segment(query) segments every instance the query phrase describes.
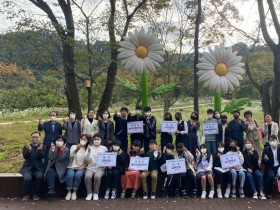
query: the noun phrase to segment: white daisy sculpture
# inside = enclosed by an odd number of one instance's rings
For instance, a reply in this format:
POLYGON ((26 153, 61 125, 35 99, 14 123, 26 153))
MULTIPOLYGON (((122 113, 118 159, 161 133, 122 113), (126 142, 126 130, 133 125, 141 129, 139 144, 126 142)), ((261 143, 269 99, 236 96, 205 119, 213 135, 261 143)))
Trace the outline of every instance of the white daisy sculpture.
POLYGON ((119 59, 123 59, 121 63, 123 66, 125 63, 125 68, 137 74, 142 74, 142 107, 148 106, 148 95, 149 97, 148 88, 148 71, 155 71, 155 69, 160 67, 159 63, 165 61, 162 57, 163 53, 163 47, 160 43, 160 40, 156 37, 158 36, 150 31, 146 32, 142 27, 140 31, 137 30, 133 33, 128 31, 128 37, 124 37, 124 41, 120 41, 121 48, 117 50, 121 53, 118 56, 119 59))
POLYGON ((233 52, 231 47, 227 48, 220 48, 216 45, 214 50, 209 48, 209 52, 204 52, 202 57, 197 65, 198 70, 199 81, 205 81, 204 86, 210 89, 215 91, 215 109, 221 110, 221 92, 225 93, 229 90, 233 90, 233 88, 239 86, 239 80, 243 79, 241 75, 245 73, 245 70, 243 69, 244 63, 241 63, 242 56, 237 56, 237 51, 233 52))

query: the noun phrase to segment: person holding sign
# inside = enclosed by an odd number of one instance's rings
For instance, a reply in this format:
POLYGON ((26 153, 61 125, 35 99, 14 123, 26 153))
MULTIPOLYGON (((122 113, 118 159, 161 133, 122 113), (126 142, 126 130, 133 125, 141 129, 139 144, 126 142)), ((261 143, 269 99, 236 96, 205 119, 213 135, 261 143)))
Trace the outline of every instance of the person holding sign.
POLYGON ((208 196, 211 200, 213 197, 215 192, 214 189, 214 184, 212 168, 213 166, 213 158, 211 154, 209 153, 205 144, 201 144, 200 147, 200 152, 197 148, 196 152, 197 160, 196 162, 198 163, 196 164, 197 174, 196 175, 198 179, 201 179, 202 192, 201 197, 203 199, 207 198, 206 197, 206 179, 208 179, 211 189, 208 196))
POLYGON ((154 140, 150 140, 149 144, 149 148, 150 150, 145 155, 145 157, 149 157, 149 164, 148 171, 146 171, 142 172, 141 176, 141 180, 143 191, 143 199, 147 199, 148 197, 148 193, 147 178, 150 174, 151 176, 151 181, 152 187, 151 198, 154 199, 156 198, 156 193, 155 195, 156 190, 158 174, 159 162, 161 156, 159 151, 158 150, 157 142, 154 140))
POLYGON ((115 122, 115 135, 116 139, 120 141, 122 145, 122 149, 126 154, 128 147, 127 130, 127 120, 129 112, 128 108, 126 107, 122 107, 120 110, 121 115, 120 116, 116 113, 118 112, 116 110, 113 118, 115 122))
POLYGON ((273 181, 275 180, 275 177, 279 168, 280 164, 280 150, 279 143, 278 139, 276 135, 273 135, 269 137, 269 145, 271 145, 264 148, 262 155, 262 162, 265 166, 265 187, 267 198, 270 199, 272 198, 271 194, 271 190, 273 185, 273 181))
MULTIPOLYGON (((128 122, 142 121, 144 126, 144 124, 145 118, 143 117, 141 113, 142 113, 142 107, 138 105, 139 106, 136 106, 135 110, 135 114, 134 116, 130 116, 129 114, 128 118, 128 122)), ((139 140, 141 143, 142 146, 143 144, 144 135, 142 131, 141 133, 134 133, 130 134, 131 144, 132 145, 135 140, 139 140)))
POLYGON ((187 123, 182 120, 182 114, 179 112, 178 111, 175 115, 175 119, 176 119, 178 123, 178 127, 176 133, 175 131, 176 138, 175 145, 177 146, 178 143, 182 143, 187 146, 186 147, 190 146, 188 144, 188 127, 187 123))
POLYGON ((229 154, 237 153, 239 158, 240 162, 241 165, 237 165, 231 168, 232 182, 232 189, 231 196, 232 198, 236 198, 236 189, 237 175, 239 179, 239 194, 240 198, 244 198, 245 196, 243 189, 243 188, 245 181, 245 173, 243 168, 242 167, 242 166, 244 162, 244 158, 242 153, 237 145, 237 143, 235 140, 231 140, 230 143, 230 151, 226 153, 229 154))
POLYGON ((87 191, 87 195, 86 200, 97 200, 99 199, 98 192, 99 194, 99 189, 102 176, 105 174, 105 168, 103 167, 98 167, 97 164, 97 154, 102 152, 106 152, 108 151, 106 147, 101 145, 101 141, 102 141, 101 135, 97 134, 96 133, 93 137, 93 144, 92 146, 88 145, 87 150, 85 154, 85 160, 88 164, 87 169, 85 173, 85 183, 87 191), (92 177, 94 177, 94 192, 92 189, 92 177))
POLYGON ((220 157, 225 154, 225 145, 223 142, 219 142, 218 145, 217 150, 218 150, 217 152, 213 154, 213 172, 215 176, 215 181, 217 185, 217 197, 219 198, 223 198, 222 189, 222 184, 225 182, 223 181, 225 178, 227 185, 226 191, 224 195, 225 198, 229 198, 231 190, 231 186, 232 178, 230 170, 226 169, 226 170, 222 168, 221 161, 220 157))
POLYGON ((194 111, 193 111, 190 117, 190 119, 187 123, 188 127, 188 142, 189 142, 187 147, 188 151, 190 151, 194 157, 195 159, 196 153, 197 152, 195 152, 198 147, 198 136, 200 125, 199 120, 199 116, 198 112, 194 111))
POLYGON ((180 197, 180 193, 183 198, 187 197, 186 185, 186 181, 190 179, 192 191, 192 197, 195 198, 196 198, 197 188, 196 180, 195 178, 193 165, 194 157, 191 153, 191 152, 187 150, 183 143, 178 143, 176 148, 177 150, 177 154, 175 155, 175 159, 179 159, 183 158, 185 159, 186 167, 186 173, 178 174, 174 175, 175 189, 175 195, 176 197, 180 197))
POLYGON ((258 195, 254 181, 254 175, 257 177, 259 190, 260 190, 260 194, 259 194, 261 199, 266 199, 265 195, 263 192, 263 176, 260 170, 259 163, 258 164, 259 157, 258 152, 254 149, 253 145, 253 141, 251 139, 247 139, 245 143, 245 148, 247 149, 243 151, 244 161, 243 167, 246 169, 246 176, 249 182, 251 190, 254 192, 253 197, 254 199, 258 199, 258 195))
POLYGON ((216 152, 217 139, 218 129, 218 122, 214 117, 213 119, 214 114, 214 110, 212 109, 208 109, 207 112, 208 118, 203 121, 203 136, 205 136, 205 139, 209 153, 212 154, 216 152))
POLYGON ((139 171, 135 171, 130 168, 129 169, 130 159, 132 157, 138 157, 142 154, 140 154, 141 143, 139 140, 135 140, 132 145, 132 150, 128 152, 128 154, 126 162, 125 161, 126 165, 125 167, 126 169, 125 174, 121 176, 121 180, 122 190, 121 198, 125 198, 126 190, 127 189, 133 189, 131 196, 131 198, 135 198, 136 192, 140 187, 141 185, 141 181, 140 176, 141 178, 141 172, 139 171))
MULTIPOLYGON (((172 145, 173 141, 172 133, 168 132, 161 132, 161 129, 158 129, 158 131, 161 135, 161 147, 162 153, 164 148, 168 143, 171 143, 172 145)), ((172 121, 172 116, 170 112, 166 112, 164 116, 164 121, 172 121)))
POLYGON ((79 143, 76 145, 71 146, 70 153, 70 162, 67 168, 66 184, 68 192, 65 198, 65 200, 76 200, 77 198, 77 191, 79 187, 85 172, 86 167, 85 158, 85 154, 88 144, 89 144, 90 136, 86 134, 82 134, 80 138, 79 143))
POLYGON ((174 145, 171 143, 167 143, 165 147, 164 145, 163 151, 160 162, 161 162, 161 166, 160 168, 162 173, 163 173, 165 177, 164 184, 162 191, 163 198, 164 197, 168 197, 169 195, 171 185, 172 187, 173 181, 173 174, 167 174, 167 170, 166 161, 174 159, 173 153, 172 155, 174 149, 174 145))
POLYGON ((150 140, 155 139, 156 139, 156 119, 151 113, 151 107, 147 106, 148 107, 144 107, 145 116, 144 125, 144 137, 145 135, 144 144, 144 151, 147 152, 149 151, 149 144, 150 140))
POLYGON ((111 190, 112 190, 111 197, 111 199, 115 199, 117 195, 117 190, 120 183, 120 178, 122 173, 123 174, 125 170, 125 153, 120 149, 121 145, 121 143, 118 139, 113 142, 112 151, 111 151, 108 152, 112 152, 117 153, 116 167, 108 167, 106 173, 106 190, 104 198, 107 199, 109 199, 111 190))

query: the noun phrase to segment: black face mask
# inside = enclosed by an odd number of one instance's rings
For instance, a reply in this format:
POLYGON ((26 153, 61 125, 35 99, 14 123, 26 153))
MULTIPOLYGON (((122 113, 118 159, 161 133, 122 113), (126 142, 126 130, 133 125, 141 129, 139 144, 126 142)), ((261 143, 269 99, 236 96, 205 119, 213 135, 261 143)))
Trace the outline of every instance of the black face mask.
POLYGON ((236 146, 230 146, 230 150, 233 152, 236 152, 237 150, 236 146))
POLYGON ((169 117, 165 117, 165 120, 171 120, 171 118, 169 117))
POLYGON ((131 151, 131 155, 134 156, 138 155, 137 154, 137 151, 131 151))
POLYGON ((222 124, 226 124, 227 120, 226 119, 222 119, 221 122, 222 124))
POLYGON ((178 155, 179 154, 182 154, 183 152, 183 150, 177 150, 178 155))
POLYGON ((176 118, 177 121, 180 121, 182 119, 180 118, 176 118))
POLYGON ((237 119, 235 120, 239 119, 239 115, 234 115, 234 119, 237 119))
POLYGON ((191 116, 191 119, 194 120, 198 120, 198 117, 194 116, 191 116))

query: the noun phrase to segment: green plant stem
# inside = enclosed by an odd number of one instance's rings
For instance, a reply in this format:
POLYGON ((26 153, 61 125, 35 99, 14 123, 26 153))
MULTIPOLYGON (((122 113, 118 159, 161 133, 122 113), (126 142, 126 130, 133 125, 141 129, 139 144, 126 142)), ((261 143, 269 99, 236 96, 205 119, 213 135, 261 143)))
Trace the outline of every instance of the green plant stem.
POLYGON ((214 96, 214 109, 220 112, 221 110, 221 92, 219 91, 215 91, 214 96))
POLYGON ((148 106, 148 96, 149 92, 148 91, 148 77, 147 73, 142 73, 142 109, 147 106, 148 106))

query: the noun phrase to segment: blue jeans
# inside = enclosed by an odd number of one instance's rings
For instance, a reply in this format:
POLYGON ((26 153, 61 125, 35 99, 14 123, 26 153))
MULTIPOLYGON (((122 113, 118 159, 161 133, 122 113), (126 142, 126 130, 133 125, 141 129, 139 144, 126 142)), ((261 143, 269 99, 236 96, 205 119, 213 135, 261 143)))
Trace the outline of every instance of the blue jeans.
POLYGON ((41 187, 43 182, 43 178, 44 178, 43 172, 33 169, 33 170, 26 172, 22 174, 23 176, 24 196, 25 195, 30 195, 32 194, 31 189, 31 184, 33 180, 34 178, 35 180, 35 185, 34 194, 39 195, 40 193, 41 187))
POLYGON ((240 185, 238 186, 241 188, 243 188, 245 180, 245 172, 243 170, 237 171, 236 171, 233 169, 231 169, 232 181, 232 185, 236 186, 237 178, 237 174, 238 176, 240 185))
POLYGON ((85 173, 85 169, 78 170, 70 168, 67 169, 66 183, 67 189, 73 189, 77 190, 79 188, 82 178, 83 177, 85 173))
POLYGON ((216 152, 217 145, 216 141, 206 141, 206 143, 208 150, 209 154, 212 154, 216 152))
POLYGON ((57 171, 53 168, 49 168, 46 174, 46 176, 48 187, 54 189, 55 187, 55 182, 58 177, 57 171))
POLYGON ((262 190, 263 188, 263 176, 260 170, 258 170, 254 171, 253 173, 251 173, 247 171, 246 170, 246 175, 249 183, 250 185, 251 190, 254 192, 256 191, 256 187, 254 182, 254 178, 253 175, 255 174, 257 178, 258 182, 259 189, 262 190))

